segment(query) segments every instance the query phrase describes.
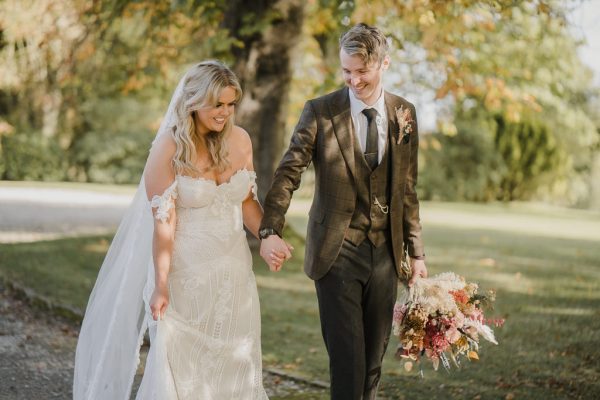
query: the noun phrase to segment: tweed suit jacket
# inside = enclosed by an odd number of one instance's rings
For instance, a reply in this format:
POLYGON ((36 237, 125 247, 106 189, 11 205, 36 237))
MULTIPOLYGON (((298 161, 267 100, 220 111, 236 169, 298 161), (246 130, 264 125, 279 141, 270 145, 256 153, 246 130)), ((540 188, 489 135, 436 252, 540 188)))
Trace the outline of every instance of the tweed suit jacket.
MULTIPOLYGON (((309 213, 304 270, 311 279, 318 280, 327 273, 339 253, 353 214, 357 198, 354 147, 358 145, 353 129, 348 88, 343 88, 319 98, 307 101, 291 139, 289 147, 276 170, 272 184, 264 203, 264 216, 260 228, 273 228, 281 235, 284 225, 285 217, 293 192, 299 187, 301 175, 312 161, 315 171, 315 187, 313 202, 309 213)), ((411 256, 424 256, 424 250, 421 238, 421 228, 419 216, 419 204, 415 188, 417 177, 418 132, 414 105, 400 97, 385 91, 385 102, 388 120, 388 132, 392 140, 388 142, 391 166, 390 199, 389 209, 391 237, 395 264, 399 276, 405 248, 411 256), (402 107, 411 109, 412 121, 412 132, 406 137, 400 132, 395 109, 402 107)))

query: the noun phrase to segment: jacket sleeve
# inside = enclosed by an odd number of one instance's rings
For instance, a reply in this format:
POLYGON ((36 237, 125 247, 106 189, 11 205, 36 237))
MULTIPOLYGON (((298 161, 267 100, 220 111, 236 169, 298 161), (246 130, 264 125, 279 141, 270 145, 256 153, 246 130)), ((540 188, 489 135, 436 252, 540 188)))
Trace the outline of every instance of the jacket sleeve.
POLYGON ((411 134, 410 151, 410 161, 408 169, 404 198, 403 223, 403 233, 404 241, 410 257, 422 257, 425 255, 421 235, 421 228, 419 212, 419 203, 416 190, 418 171, 418 150, 419 146, 418 131, 415 106, 410 105, 414 130, 411 134))
POLYGON ((275 172, 271 187, 264 200, 264 214, 260 229, 273 228, 281 237, 285 221, 285 214, 289 207, 293 192, 299 187, 302 174, 310 164, 312 160, 317 132, 317 122, 316 115, 312 101, 306 102, 298 123, 293 134, 288 148, 275 172))

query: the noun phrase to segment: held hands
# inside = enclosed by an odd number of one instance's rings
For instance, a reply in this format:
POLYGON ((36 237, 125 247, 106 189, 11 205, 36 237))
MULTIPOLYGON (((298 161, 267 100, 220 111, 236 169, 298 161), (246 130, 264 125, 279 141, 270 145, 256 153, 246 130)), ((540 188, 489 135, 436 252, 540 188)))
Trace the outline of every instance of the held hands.
POLYGON ((260 254, 267 264, 272 272, 279 272, 284 262, 292 257, 291 252, 294 248, 277 235, 270 235, 261 241, 260 254))
POLYGON ((408 283, 408 287, 413 287, 412 286, 418 278, 427 278, 427 269, 424 260, 412 259, 411 258, 410 262, 412 273, 412 275, 408 283))
POLYGON ((154 290, 150 302, 150 307, 152 316, 155 321, 162 320, 166 311, 167 307, 169 303, 169 297, 168 290, 166 286, 158 285, 154 290))

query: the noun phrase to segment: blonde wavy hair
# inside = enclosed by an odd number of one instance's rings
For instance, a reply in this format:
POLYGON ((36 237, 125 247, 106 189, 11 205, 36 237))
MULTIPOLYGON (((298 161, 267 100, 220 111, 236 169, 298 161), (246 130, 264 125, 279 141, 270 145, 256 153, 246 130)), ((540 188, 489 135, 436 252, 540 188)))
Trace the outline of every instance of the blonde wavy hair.
POLYGON ((204 135, 198 135, 196 128, 196 111, 205 108, 214 107, 217 103, 222 90, 227 87, 233 88, 236 93, 236 102, 242 97, 241 87, 237 78, 233 72, 221 62, 214 60, 209 60, 198 63, 188 70, 184 78, 183 94, 175 105, 176 120, 173 130, 173 136, 176 143, 176 151, 173 159, 173 163, 176 173, 191 176, 198 176, 209 169, 216 168, 220 173, 230 165, 227 159, 228 151, 225 140, 231 131, 233 124, 233 115, 228 119, 222 131, 218 132, 212 131, 204 135), (209 167, 201 171, 196 165, 197 155, 197 147, 200 143, 204 144, 208 150, 210 161, 209 167))

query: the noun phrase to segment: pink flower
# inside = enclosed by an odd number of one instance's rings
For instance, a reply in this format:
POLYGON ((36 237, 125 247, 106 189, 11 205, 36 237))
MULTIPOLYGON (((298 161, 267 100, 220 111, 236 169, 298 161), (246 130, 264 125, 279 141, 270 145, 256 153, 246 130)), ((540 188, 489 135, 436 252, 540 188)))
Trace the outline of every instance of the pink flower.
POLYGON ((439 334, 431 338, 431 344, 435 352, 439 354, 439 353, 444 351, 449 347, 449 343, 445 336, 441 334, 439 334))
POLYGON ((402 321, 407 310, 407 308, 406 304, 401 305, 397 302, 394 307, 393 316, 393 321, 395 321, 399 323, 402 321))
POLYGON ((453 318, 452 317, 453 323, 457 328, 459 328, 463 326, 465 321, 465 317, 463 313, 459 311, 457 311, 457 312, 453 318))
MULTIPOLYGON (((410 303, 402 304, 402 300, 395 305, 393 315, 394 333, 400 340, 398 355, 406 360, 418 362, 420 358, 428 358, 436 371, 441 363, 446 369, 450 367, 449 360, 455 361, 456 366, 459 356, 464 356, 470 359, 477 359, 477 347, 480 337, 497 344, 492 331, 486 324, 494 320, 485 320, 483 308, 487 303, 477 299, 486 299, 486 296, 476 296, 477 285, 473 283, 465 283, 465 279, 453 273, 445 273, 429 279, 432 286, 422 293, 409 292, 410 303)), ((401 108, 396 111, 401 130, 400 135, 404 134, 405 143, 409 143, 412 126, 411 114, 408 109, 401 108)))
POLYGON ((483 322, 483 312, 479 309, 475 308, 471 314, 469 316, 470 319, 483 322))
POLYGON ((461 336, 461 334, 456 327, 452 326, 450 328, 446 330, 445 335, 445 336, 449 343, 455 343, 461 336))

